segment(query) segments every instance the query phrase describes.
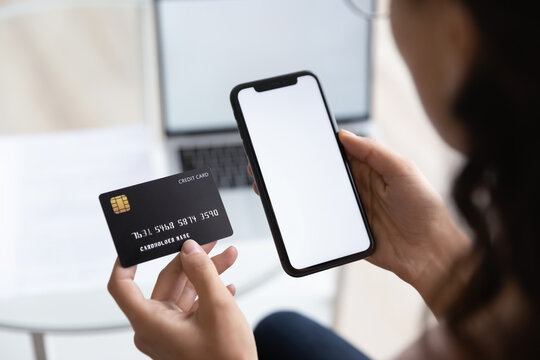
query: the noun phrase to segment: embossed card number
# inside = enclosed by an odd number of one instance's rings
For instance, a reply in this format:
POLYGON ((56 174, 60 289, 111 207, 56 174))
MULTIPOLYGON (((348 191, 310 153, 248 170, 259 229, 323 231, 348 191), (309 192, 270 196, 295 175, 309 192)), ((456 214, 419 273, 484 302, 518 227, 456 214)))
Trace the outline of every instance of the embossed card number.
POLYGON ((185 240, 192 239, 202 244, 230 236, 233 232, 218 190, 209 168, 202 168, 109 192, 100 195, 99 199, 121 263, 125 267, 134 265, 179 251, 185 240))

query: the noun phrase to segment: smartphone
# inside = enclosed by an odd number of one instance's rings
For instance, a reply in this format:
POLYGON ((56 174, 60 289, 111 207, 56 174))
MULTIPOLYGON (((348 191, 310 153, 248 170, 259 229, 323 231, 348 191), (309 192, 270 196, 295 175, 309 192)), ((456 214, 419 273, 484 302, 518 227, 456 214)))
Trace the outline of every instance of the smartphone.
POLYGON ((247 156, 251 165, 265 212, 283 268, 289 275, 297 277, 306 275, 367 257, 374 251, 375 243, 343 149, 339 142, 336 123, 329 109, 318 79, 312 72, 304 71, 238 85, 231 92, 231 103, 247 156))

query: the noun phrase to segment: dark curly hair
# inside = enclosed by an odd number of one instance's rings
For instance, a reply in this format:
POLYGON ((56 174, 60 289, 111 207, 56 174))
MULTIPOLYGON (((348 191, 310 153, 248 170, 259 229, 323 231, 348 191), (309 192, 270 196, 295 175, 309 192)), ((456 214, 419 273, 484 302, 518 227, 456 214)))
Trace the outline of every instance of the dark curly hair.
POLYGON ((540 0, 527 0, 510 2, 498 0, 460 0, 470 12, 479 35, 479 45, 473 65, 454 105, 454 113, 467 132, 467 162, 455 181, 453 193, 456 204, 473 232, 473 253, 467 258, 478 263, 470 280, 449 308, 446 314, 449 329, 472 358, 487 358, 486 349, 473 340, 467 329, 467 322, 495 300, 507 282, 516 284, 527 306, 522 310, 527 313, 517 327, 508 332, 492 329, 499 335, 496 341, 501 348, 498 353, 502 359, 540 359, 540 318, 538 308, 540 304, 540 86, 540 0))

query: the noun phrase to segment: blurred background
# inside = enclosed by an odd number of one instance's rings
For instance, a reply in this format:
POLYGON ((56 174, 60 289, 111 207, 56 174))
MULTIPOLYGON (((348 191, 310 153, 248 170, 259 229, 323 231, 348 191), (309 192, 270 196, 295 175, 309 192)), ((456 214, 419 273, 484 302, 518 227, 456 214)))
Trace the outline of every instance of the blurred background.
MULTIPOLYGON (((233 244, 239 248, 239 261, 224 277, 224 282, 234 282, 238 288, 237 300, 252 326, 270 312, 283 309, 300 311, 334 329, 374 358, 389 358, 418 336, 427 324, 426 310, 416 291, 390 273, 362 261, 300 279, 289 278, 281 269, 259 200, 252 192, 245 171, 246 162, 228 103, 228 90, 241 82, 308 68, 319 76, 340 126, 364 135, 373 136, 416 163, 439 192, 448 200, 452 178, 462 159, 441 142, 426 119, 405 66, 394 45, 388 20, 387 3, 368 0, 65 0, 0 0, 0 287, 0 359, 143 359, 133 344, 131 328, 105 289, 116 253, 96 197, 101 193, 206 164, 213 168, 236 235, 219 243, 221 249, 233 244)), ((147 295, 160 269, 170 260, 170 256, 139 266, 136 280, 147 295)))

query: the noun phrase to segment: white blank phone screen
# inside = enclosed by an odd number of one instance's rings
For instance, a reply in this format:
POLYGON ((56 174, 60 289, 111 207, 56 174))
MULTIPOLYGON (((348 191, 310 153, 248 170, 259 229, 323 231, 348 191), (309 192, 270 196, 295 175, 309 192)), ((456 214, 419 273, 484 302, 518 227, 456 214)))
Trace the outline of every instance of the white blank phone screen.
POLYGON ((252 87, 239 91, 238 99, 270 199, 291 265, 295 268, 300 269, 368 250, 370 243, 366 228, 331 125, 316 79, 309 75, 299 76, 297 84, 270 90, 258 92, 252 87))

